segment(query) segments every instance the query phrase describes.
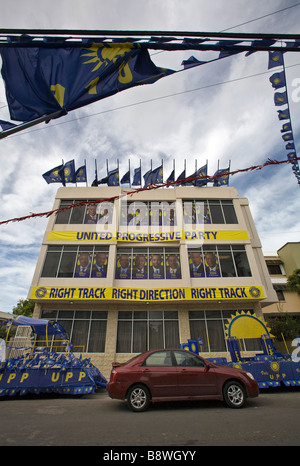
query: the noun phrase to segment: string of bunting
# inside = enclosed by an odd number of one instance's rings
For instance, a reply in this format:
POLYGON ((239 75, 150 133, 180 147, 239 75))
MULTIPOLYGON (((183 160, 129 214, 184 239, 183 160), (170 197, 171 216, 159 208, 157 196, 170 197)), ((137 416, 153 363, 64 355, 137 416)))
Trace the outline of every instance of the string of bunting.
POLYGON ((285 72, 284 55, 282 51, 270 51, 269 56, 268 69, 271 69, 275 67, 281 67, 281 71, 275 72, 269 79, 272 86, 276 92, 274 92, 274 103, 276 107, 286 106, 281 110, 277 110, 279 121, 283 121, 281 132, 283 141, 287 143, 285 147, 288 152, 287 157, 291 163, 293 172, 300 186, 300 171, 297 157, 295 147, 293 131, 289 105, 286 74, 285 72))
POLYGON ((212 181, 224 177, 250 171, 259 170, 267 166, 277 165, 288 163, 292 164, 296 161, 300 160, 300 157, 294 157, 293 160, 288 159, 280 161, 269 159, 263 164, 257 165, 242 169, 238 169, 234 171, 227 171, 210 176, 207 175, 203 176, 189 176, 183 180, 167 181, 163 183, 156 184, 152 184, 148 186, 124 191, 123 193, 107 198, 90 201, 88 200, 75 203, 64 207, 41 213, 32 213, 26 216, 6 220, 0 222, 0 226, 12 222, 18 222, 37 217, 47 217, 72 208, 86 205, 97 204, 104 202, 112 202, 120 198, 127 196, 131 196, 138 192, 146 191, 159 188, 172 186, 178 184, 190 183, 197 180, 205 179, 208 181, 212 181))

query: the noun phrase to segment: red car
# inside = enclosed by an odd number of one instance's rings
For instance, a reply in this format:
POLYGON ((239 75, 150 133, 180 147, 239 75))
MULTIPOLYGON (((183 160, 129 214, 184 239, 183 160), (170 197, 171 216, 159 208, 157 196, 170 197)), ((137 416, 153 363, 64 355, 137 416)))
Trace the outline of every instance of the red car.
POLYGON ((148 351, 143 353, 122 364, 114 363, 107 389, 109 396, 114 399, 126 400, 130 408, 134 411, 145 411, 148 407, 150 402, 211 399, 224 400, 231 408, 241 408, 245 403, 247 397, 256 397, 259 393, 259 387, 251 374, 241 370, 226 366, 218 366, 189 351, 178 349, 164 349, 148 351))

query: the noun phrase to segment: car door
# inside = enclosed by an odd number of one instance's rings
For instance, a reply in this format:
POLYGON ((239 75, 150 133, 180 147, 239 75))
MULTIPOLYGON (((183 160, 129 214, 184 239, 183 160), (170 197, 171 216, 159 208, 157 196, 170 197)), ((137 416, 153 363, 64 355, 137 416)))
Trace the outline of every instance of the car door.
POLYGON ((206 396, 215 395, 217 392, 217 380, 215 372, 212 368, 208 368, 203 360, 196 355, 183 350, 175 350, 174 354, 177 367, 178 379, 178 396, 206 396))
POLYGON ((141 369, 142 374, 140 380, 148 385, 151 391, 153 397, 171 397, 177 395, 177 368, 172 363, 172 358, 171 351, 167 350, 162 350, 150 354, 145 360, 141 369))

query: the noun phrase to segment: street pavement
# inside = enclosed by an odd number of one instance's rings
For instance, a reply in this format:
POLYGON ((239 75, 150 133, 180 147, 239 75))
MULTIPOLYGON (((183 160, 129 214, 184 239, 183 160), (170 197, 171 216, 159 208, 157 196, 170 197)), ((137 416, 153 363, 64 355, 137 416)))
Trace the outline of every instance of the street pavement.
POLYGON ((249 399, 245 408, 236 410, 228 408, 221 402, 216 401, 168 403, 160 403, 150 406, 148 411, 141 413, 130 412, 125 402, 110 399, 104 389, 100 389, 96 393, 79 398, 70 396, 55 395, 29 396, 13 398, 5 397, 0 398, 0 446, 86 446, 119 447, 132 446, 186 448, 206 446, 300 446, 300 388, 297 389, 275 389, 261 393, 258 398, 249 399))

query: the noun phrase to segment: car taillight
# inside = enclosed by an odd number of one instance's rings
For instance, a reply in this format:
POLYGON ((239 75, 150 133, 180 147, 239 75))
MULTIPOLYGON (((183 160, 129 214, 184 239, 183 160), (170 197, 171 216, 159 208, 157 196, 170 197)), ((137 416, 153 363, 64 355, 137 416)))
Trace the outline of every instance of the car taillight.
POLYGON ((112 369, 110 378, 110 382, 115 382, 116 380, 117 375, 117 371, 114 369, 112 369))

